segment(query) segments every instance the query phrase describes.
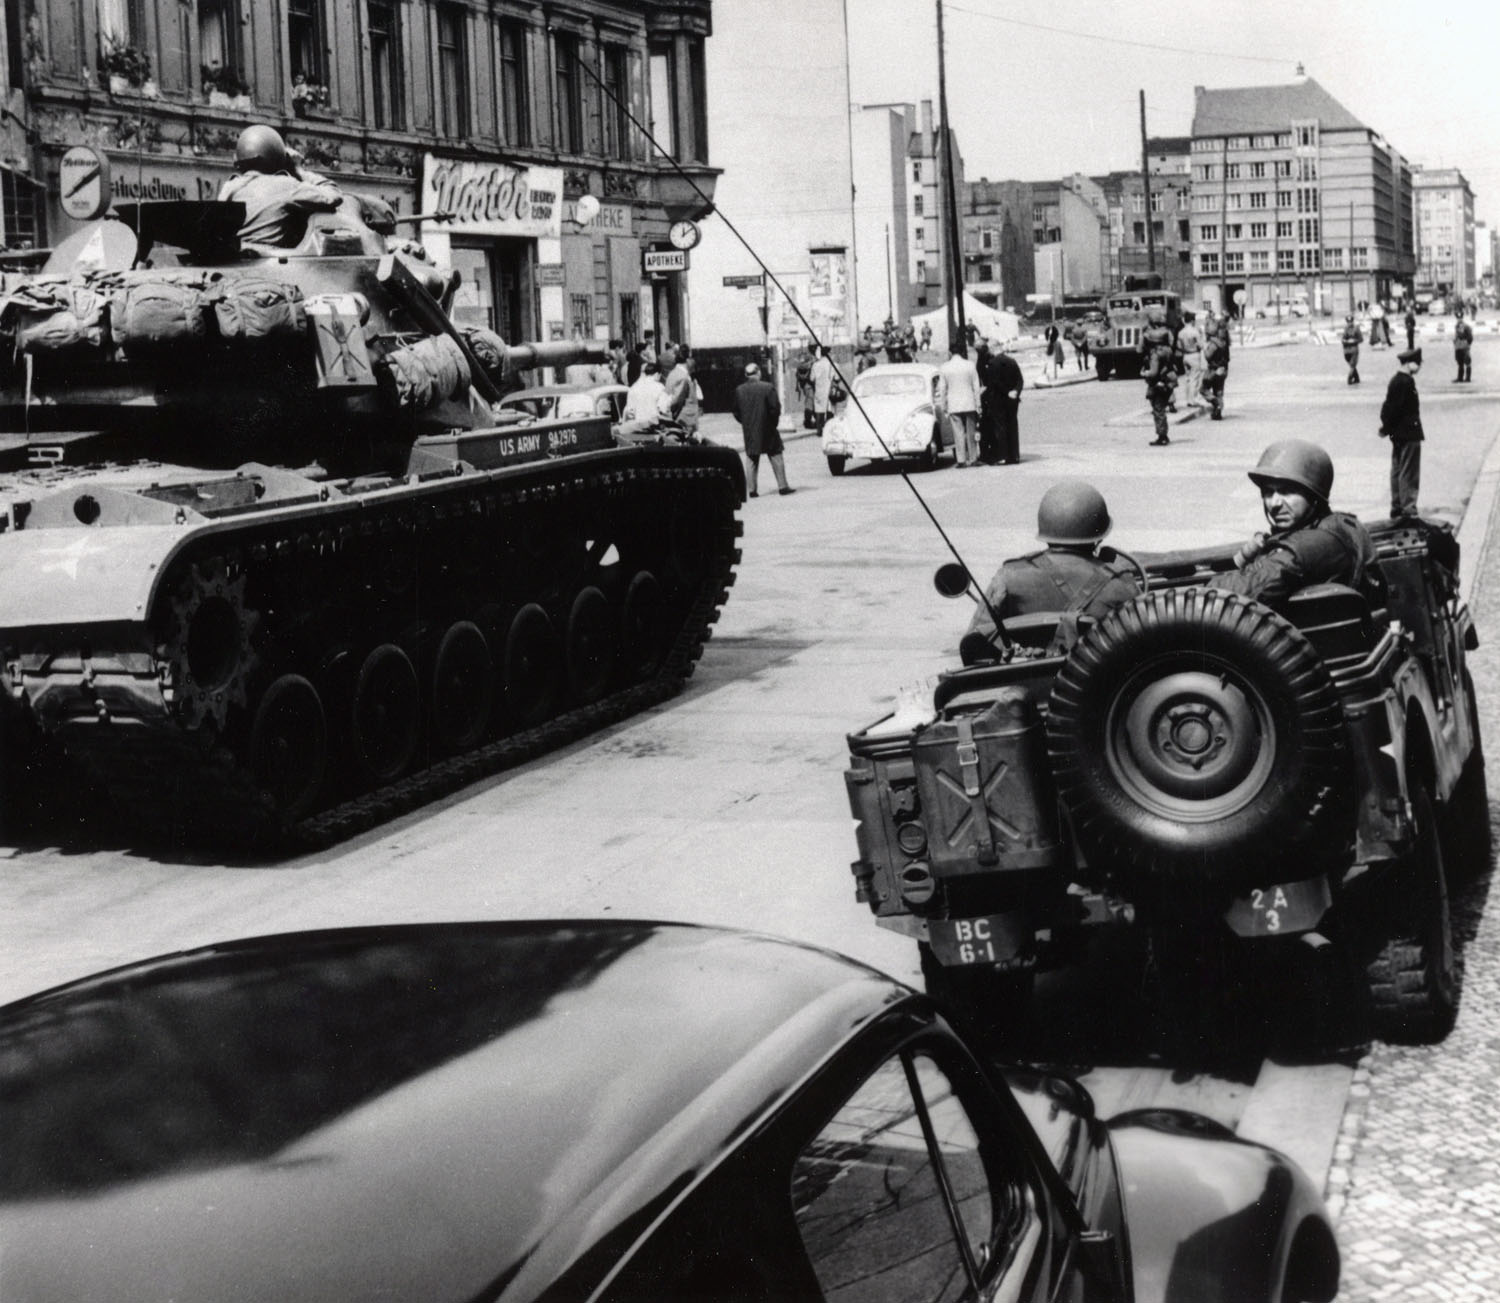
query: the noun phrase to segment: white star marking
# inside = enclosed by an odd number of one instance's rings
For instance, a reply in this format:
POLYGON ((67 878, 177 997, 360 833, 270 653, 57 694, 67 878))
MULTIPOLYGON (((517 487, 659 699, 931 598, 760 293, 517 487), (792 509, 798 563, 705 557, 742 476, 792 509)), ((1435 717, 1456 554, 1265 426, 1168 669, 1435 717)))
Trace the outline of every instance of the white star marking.
POLYGON ((91 555, 106 551, 107 543, 91 534, 85 534, 66 545, 40 550, 40 558, 52 557, 56 559, 41 565, 38 572, 42 574, 56 572, 64 574, 70 579, 76 581, 79 563, 91 555))

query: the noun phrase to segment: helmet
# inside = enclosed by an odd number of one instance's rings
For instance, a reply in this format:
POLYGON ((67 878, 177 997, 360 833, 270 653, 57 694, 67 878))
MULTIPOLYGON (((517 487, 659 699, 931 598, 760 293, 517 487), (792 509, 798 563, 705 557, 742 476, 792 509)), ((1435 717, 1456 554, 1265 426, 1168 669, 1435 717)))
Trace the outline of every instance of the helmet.
POLYGON ((1256 467, 1247 474, 1258 486, 1270 481, 1287 481, 1303 487, 1326 504, 1330 496, 1334 475, 1333 464, 1327 452, 1318 445, 1304 440, 1290 439, 1271 444, 1264 450, 1256 467))
POLYGON ((248 127, 242 131, 236 144, 236 169, 241 172, 252 171, 271 173, 290 170, 292 163, 286 144, 280 133, 270 126, 259 124, 248 127))
POLYGON ((1112 521, 1103 495, 1089 483, 1081 480, 1066 480, 1053 485, 1043 496, 1038 509, 1038 539, 1047 543, 1079 545, 1097 543, 1110 532, 1112 521))
POLYGON ((1353 314, 1346 314, 1346 323, 1353 323, 1354 319, 1353 314))

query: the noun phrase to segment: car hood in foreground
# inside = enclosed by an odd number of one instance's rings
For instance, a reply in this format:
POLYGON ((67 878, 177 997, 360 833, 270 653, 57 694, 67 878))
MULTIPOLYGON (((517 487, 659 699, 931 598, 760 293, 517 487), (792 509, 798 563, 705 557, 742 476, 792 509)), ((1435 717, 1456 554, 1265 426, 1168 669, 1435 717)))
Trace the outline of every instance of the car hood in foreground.
POLYGON ((860 399, 868 419, 862 417, 859 409, 851 399, 840 414, 846 424, 848 433, 854 436, 868 434, 872 424, 877 431, 886 436, 895 434, 907 418, 919 412, 931 415, 932 403, 918 396, 893 395, 860 399))
POLYGON ((588 923, 400 927, 301 934, 214 947, 126 968, 0 1009, 0 1257, 6 1303, 86 1298, 220 1300, 533 1298, 579 1263, 590 1247, 653 1214, 862 1022, 904 993, 894 982, 827 953, 759 937, 672 925, 588 923))

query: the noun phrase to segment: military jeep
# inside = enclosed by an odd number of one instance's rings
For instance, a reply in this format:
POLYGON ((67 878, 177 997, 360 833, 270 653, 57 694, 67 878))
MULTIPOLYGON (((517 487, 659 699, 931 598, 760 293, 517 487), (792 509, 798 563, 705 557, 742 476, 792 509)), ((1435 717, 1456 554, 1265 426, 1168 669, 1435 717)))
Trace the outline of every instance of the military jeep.
POLYGON ((1015 1012, 1039 969, 1064 963, 1094 928, 1115 923, 1143 926, 1163 942, 1187 937, 1235 948, 1297 937, 1331 942, 1366 974, 1373 1032, 1391 1040, 1439 1040, 1452 1025, 1459 997, 1448 893, 1458 874, 1489 864, 1488 804, 1474 694, 1464 655, 1478 643, 1471 615, 1459 596, 1457 543, 1448 527, 1414 518, 1371 525, 1388 594, 1382 610, 1343 585, 1322 584, 1297 593, 1280 612, 1206 582, 1234 564, 1230 547, 1141 558, 1142 595, 1097 621, 1033 615, 1006 620, 1009 649, 942 675, 924 719, 890 715, 851 736, 846 784, 857 826, 856 894, 882 925, 916 938, 929 992, 955 1009, 996 1023, 1015 1012))

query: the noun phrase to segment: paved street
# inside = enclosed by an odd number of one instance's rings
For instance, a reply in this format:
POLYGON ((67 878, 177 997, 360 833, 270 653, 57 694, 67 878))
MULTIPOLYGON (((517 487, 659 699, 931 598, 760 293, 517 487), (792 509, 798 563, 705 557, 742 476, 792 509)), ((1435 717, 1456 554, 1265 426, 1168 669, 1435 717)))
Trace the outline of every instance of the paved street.
MULTIPOLYGON (((812 438, 787 446, 794 496, 747 502, 740 576, 696 676, 679 700, 550 757, 504 774, 330 851, 284 863, 225 865, 84 844, 8 847, 0 888, 6 943, 0 958, 0 998, 11 998, 87 971, 148 954, 249 933, 360 923, 496 916, 648 915, 755 927, 832 945, 909 980, 917 978, 915 946, 872 925, 845 868, 856 850, 843 785, 846 734, 885 713, 900 685, 922 683, 951 661, 968 605, 938 598, 929 579, 946 550, 900 476, 886 466, 856 467, 835 481, 812 438)), ((1150 551, 1243 537, 1260 525, 1258 496, 1244 474, 1268 440, 1293 434, 1323 440, 1338 464, 1334 505, 1372 516, 1386 511, 1387 445, 1376 437, 1376 412, 1395 358, 1386 350, 1369 356, 1361 389, 1346 387, 1338 350, 1304 343, 1236 352, 1224 422, 1192 421, 1173 427, 1173 447, 1153 449, 1139 382, 1082 383, 1028 396, 1022 408, 1023 465, 958 474, 950 469, 911 477, 976 573, 986 576, 1004 555, 1032 548, 1036 500, 1057 477, 1090 476, 1110 497, 1118 545, 1150 551)), ((1415 1294, 1391 1273, 1409 1268, 1434 1298, 1492 1298, 1500 1253, 1500 1196, 1483 1142, 1497 1130, 1492 1104, 1500 957, 1494 926, 1469 902, 1477 930, 1468 950, 1468 988, 1458 1031, 1439 1049, 1375 1051, 1359 1069, 1334 1174, 1351 1299, 1415 1294)), ((1458 523, 1497 429, 1500 341, 1486 336, 1476 350, 1474 386, 1450 386, 1447 359, 1434 345, 1420 382, 1428 435, 1423 508, 1458 523)), ((1304 1128, 1265 1092, 1276 1064, 1255 1079, 1178 1083, 1128 1073, 1099 1079, 1103 1112, 1146 1100, 1194 1103, 1297 1149, 1304 1128)), ((1500 737, 1500 669, 1487 645, 1477 663, 1486 732, 1500 737)), ((1500 620, 1500 549, 1492 549, 1479 590, 1481 637, 1500 620)), ((1318 1090, 1341 1092, 1349 1072, 1337 1069, 1318 1090)), ((733 441, 728 418, 710 417, 708 426, 733 441)))

